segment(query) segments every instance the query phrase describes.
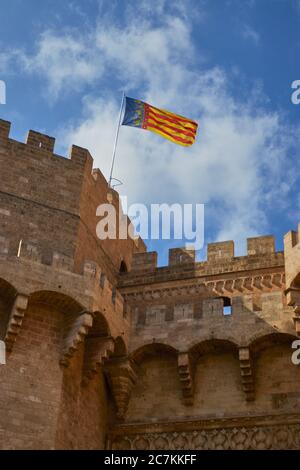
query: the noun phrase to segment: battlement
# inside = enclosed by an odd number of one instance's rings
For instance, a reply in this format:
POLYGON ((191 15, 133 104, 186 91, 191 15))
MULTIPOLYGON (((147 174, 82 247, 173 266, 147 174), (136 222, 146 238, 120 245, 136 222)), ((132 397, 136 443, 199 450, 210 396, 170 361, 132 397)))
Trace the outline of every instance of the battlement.
POLYGON ((92 172, 93 164, 93 159, 88 150, 80 147, 76 145, 72 145, 67 157, 57 155, 54 151, 56 139, 55 138, 33 130, 29 130, 25 144, 9 138, 10 136, 11 122, 0 119, 0 148, 6 148, 9 143, 25 147, 30 152, 37 155, 37 151, 42 156, 52 157, 56 159, 60 159, 62 164, 66 163, 66 161, 75 163, 75 164, 88 169, 92 172))
MULTIPOLYGON (((46 277, 50 284, 49 273, 49 269, 51 269, 55 280, 57 276, 62 276, 62 279, 71 276, 82 276, 85 281, 92 284, 101 294, 105 293, 106 299, 110 299, 111 304, 117 306, 118 310, 123 310, 124 306, 124 301, 120 293, 110 281, 106 271, 102 266, 91 260, 84 260, 78 272, 74 267, 74 258, 62 253, 55 251, 48 253, 46 258, 43 248, 37 242, 25 240, 20 240, 18 251, 11 256, 8 256, 10 245, 10 240, 0 236, 0 259, 4 268, 5 264, 4 261, 7 261, 9 266, 12 263, 19 263, 28 265, 28 271, 33 273, 36 271, 41 272, 45 268, 46 277)), ((64 282, 67 286, 71 281, 70 282, 64 282)))
POLYGON ((134 255, 133 259, 132 270, 122 281, 123 285, 128 285, 132 282, 144 282, 159 282, 162 280, 178 278, 182 277, 211 275, 229 272, 253 270, 271 267, 284 267, 284 259, 283 252, 275 252, 275 240, 273 236, 263 236, 247 239, 247 255, 236 257, 234 253, 234 242, 230 241, 211 243, 207 245, 207 260, 199 262, 195 261, 195 251, 184 248, 173 248, 169 250, 169 261, 168 266, 157 267, 157 252, 138 253, 134 255))
POLYGON ((91 259, 104 266, 110 278, 118 273, 122 261, 130 269, 132 253, 138 251, 145 251, 145 246, 142 240, 98 240, 96 233, 96 227, 99 220, 96 214, 98 205, 110 202, 114 205, 118 217, 120 208, 118 192, 110 189, 104 176, 99 169, 93 169, 93 159, 88 150, 75 145, 71 146, 68 158, 55 154, 55 138, 30 129, 25 144, 9 138, 11 123, 0 119, 0 157, 1 171, 0 192, 1 196, 0 207, 0 245, 2 239, 9 240, 9 254, 16 253, 20 239, 33 240, 38 243, 43 252, 42 259, 49 259, 54 252, 64 253, 69 258, 73 260, 74 269, 79 271, 84 259, 91 259))

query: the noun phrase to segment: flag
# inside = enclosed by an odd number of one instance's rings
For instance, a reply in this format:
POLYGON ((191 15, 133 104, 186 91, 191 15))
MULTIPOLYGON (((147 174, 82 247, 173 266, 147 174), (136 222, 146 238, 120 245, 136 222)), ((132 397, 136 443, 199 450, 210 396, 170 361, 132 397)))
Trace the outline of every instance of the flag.
POLYGON ((126 101, 124 117, 122 123, 124 125, 140 128, 154 132, 175 143, 184 146, 190 146, 194 143, 197 131, 198 124, 194 121, 170 112, 163 109, 159 109, 142 101, 127 97, 126 96, 126 101))

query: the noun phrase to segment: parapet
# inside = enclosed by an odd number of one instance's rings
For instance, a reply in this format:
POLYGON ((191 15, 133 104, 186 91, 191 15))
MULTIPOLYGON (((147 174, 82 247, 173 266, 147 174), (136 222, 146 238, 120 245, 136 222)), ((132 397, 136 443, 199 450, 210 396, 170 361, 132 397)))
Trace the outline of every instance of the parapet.
POLYGON ((247 252, 249 256, 252 255, 257 255, 270 254, 275 252, 275 240, 274 236, 270 235, 267 236, 255 237, 247 239, 247 252))
MULTIPOLYGON (((275 240, 273 236, 269 235, 266 236, 247 238, 247 255, 236 257, 234 251, 234 241, 229 241, 210 243, 207 246, 207 261, 196 262, 194 250, 184 248, 173 248, 169 250, 169 259, 168 266, 157 267, 157 252, 133 254, 132 272, 133 276, 138 275, 143 271, 147 274, 151 272, 162 273, 166 275, 180 271, 182 266, 182 272, 186 273, 188 270, 205 274, 215 274, 219 272, 230 272, 251 269, 258 269, 262 267, 277 266, 283 266, 284 262, 283 253, 275 251, 275 240)), ((298 239, 294 234, 292 237, 295 244, 298 239)), ((300 256, 300 243, 299 245, 299 258, 300 256)))
POLYGON ((190 263, 195 263, 195 250, 191 249, 181 248, 174 248, 169 250, 169 266, 174 266, 174 265, 190 263))
MULTIPOLYGON (((83 258, 96 259, 109 267, 112 274, 118 272, 121 260, 124 259, 129 268, 131 261, 131 253, 138 250, 143 251, 143 243, 139 240, 125 240, 121 236, 116 240, 96 240, 96 228, 99 221, 97 214, 97 208, 102 204, 108 202, 108 196, 112 195, 112 201, 118 216, 119 204, 119 196, 117 192, 109 189, 107 181, 99 169, 93 169, 93 159, 88 150, 75 145, 71 147, 68 159, 54 153, 55 143, 56 138, 30 129, 25 143, 9 138, 11 123, 0 119, 0 145, 1 173, 3 177, 0 182, 0 189, 2 194, 0 211, 2 215, 14 210, 18 210, 13 198, 21 198, 26 209, 22 218, 15 218, 15 223, 13 231, 10 224, 6 224, 1 230, 0 236, 9 236, 14 239, 16 245, 22 237, 30 237, 43 242, 48 251, 58 250, 75 256, 75 268, 80 264, 83 258), (59 228, 58 236, 53 239, 53 231, 59 228), (46 231, 41 222, 46 222, 46 231)), ((65 265, 66 260, 55 260, 65 265)))
POLYGON ((31 147, 35 149, 38 148, 53 153, 54 149, 55 142, 55 138, 40 133, 32 130, 31 129, 28 133, 26 144, 31 147))
MULTIPOLYGON (((89 172, 90 171, 91 173, 93 166, 93 159, 88 150, 84 148, 79 147, 75 145, 72 145, 69 155, 69 158, 74 162, 82 166, 87 166, 89 172)), ((99 171, 100 172, 101 171, 97 169, 97 171, 99 171)))
POLYGON ((154 271, 157 266, 157 252, 146 252, 142 253, 136 253, 133 255, 132 266, 132 271, 154 271))
MULTIPOLYGON (((19 246, 17 253, 9 255, 9 249, 10 241, 8 238, 0 236, 0 256, 2 267, 5 266, 4 260, 11 262, 22 263, 23 267, 32 273, 41 273, 44 268, 44 272, 50 283, 50 279, 57 279, 58 275, 61 279, 65 279, 67 287, 72 286, 74 281, 74 276, 82 276, 82 280, 86 283, 86 292, 95 288, 101 295, 105 294, 106 298, 120 311, 123 311, 124 305, 124 301, 122 296, 110 280, 108 273, 104 268, 94 261, 86 259, 83 260, 79 273, 74 267, 74 258, 70 257, 63 253, 56 251, 51 252, 46 260, 43 247, 34 241, 26 240, 21 240, 19 246), (49 276, 49 269, 53 270, 56 276, 49 276), (28 262, 28 268, 25 267, 28 262)), ((18 263, 15 268, 17 271, 21 268, 18 263)), ((38 282, 42 282, 40 278, 38 282)))
MULTIPOLYGON (((29 130, 26 141, 25 145, 32 153, 36 151, 46 153, 50 156, 63 159, 64 158, 54 154, 55 138, 39 132, 33 130, 29 130)), ((91 173, 93 164, 93 159, 87 149, 83 148, 73 145, 69 153, 69 159, 64 160, 70 160, 78 165, 87 167, 91 173)), ((7 143, 8 141, 15 142, 9 139, 11 124, 10 122, 0 119, 0 145, 7 143)))
POLYGON ((223 261, 227 261, 233 258, 234 256, 234 242, 232 241, 227 241, 223 242, 219 242, 213 243, 208 244, 207 249, 207 261, 210 263, 218 262, 223 261))

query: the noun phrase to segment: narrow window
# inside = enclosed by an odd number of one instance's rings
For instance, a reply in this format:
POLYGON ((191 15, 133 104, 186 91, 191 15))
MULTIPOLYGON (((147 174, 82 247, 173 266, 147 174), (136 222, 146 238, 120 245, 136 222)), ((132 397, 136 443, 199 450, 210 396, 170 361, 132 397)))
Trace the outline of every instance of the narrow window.
POLYGON ((119 272, 122 273, 127 273, 128 271, 126 263, 122 260, 120 266, 119 272))
POLYGON ((226 316, 230 315, 232 314, 232 310, 231 299, 227 297, 223 297, 223 315, 226 316))

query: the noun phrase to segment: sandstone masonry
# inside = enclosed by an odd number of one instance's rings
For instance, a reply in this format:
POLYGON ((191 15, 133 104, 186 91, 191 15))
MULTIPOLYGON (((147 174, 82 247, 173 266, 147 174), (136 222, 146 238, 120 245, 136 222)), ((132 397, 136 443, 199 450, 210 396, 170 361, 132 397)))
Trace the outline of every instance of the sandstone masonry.
POLYGON ((99 240, 96 236, 96 207, 107 200, 108 191, 118 211, 118 193, 109 189, 101 171, 92 169, 94 161, 87 150, 73 146, 68 159, 54 154, 54 138, 30 130, 26 144, 9 139, 10 123, 0 120, 0 339, 6 342, 7 364, 0 367, 0 449, 261 449, 300 448, 300 366, 293 365, 291 344, 300 334, 300 232, 289 232, 284 238, 284 252, 275 252, 274 237, 268 236, 247 239, 248 256, 235 257, 233 241, 208 244, 207 261, 196 262, 193 251, 178 248, 170 250, 168 267, 157 267, 157 254, 147 252, 143 240, 99 240))

